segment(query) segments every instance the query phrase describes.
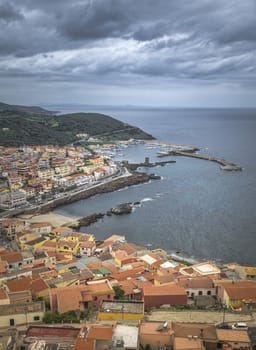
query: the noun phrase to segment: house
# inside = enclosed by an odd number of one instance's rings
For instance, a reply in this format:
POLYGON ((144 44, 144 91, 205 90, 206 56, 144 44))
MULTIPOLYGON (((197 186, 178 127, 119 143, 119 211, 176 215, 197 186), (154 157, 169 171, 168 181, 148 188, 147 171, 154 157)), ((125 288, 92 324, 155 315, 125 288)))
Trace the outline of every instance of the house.
POLYGON ((20 292, 31 291, 33 298, 41 298, 48 299, 49 297, 49 287, 48 285, 42 278, 38 277, 34 278, 28 277, 23 277, 23 278, 7 281, 4 285, 5 290, 9 293, 15 293, 20 292))
POLYGON ((252 266, 240 266, 238 265, 235 269, 235 270, 238 274, 241 279, 252 280, 256 280, 256 267, 252 266))
POLYGON ((158 307, 164 305, 187 305, 187 295, 185 289, 174 282, 169 283, 158 286, 151 285, 147 284, 143 287, 143 294, 145 305, 145 307, 158 307))
POLYGON ((135 350, 139 349, 139 331, 138 326, 130 325, 117 324, 115 328, 114 327, 113 342, 113 348, 118 348, 120 347, 125 350, 135 350))
MULTIPOLYGON (((30 325, 27 330, 23 340, 24 344, 23 343, 23 348, 44 349, 44 350, 49 349, 72 349, 79 334, 79 328, 67 326, 61 325, 63 326, 51 325, 50 326, 44 325, 30 325)), ((81 350, 81 348, 78 349, 81 350)))
POLYGON ((52 235, 57 238, 61 236, 67 236, 72 234, 73 233, 73 229, 69 227, 63 226, 59 227, 54 228, 51 232, 51 236, 52 235))
POLYGON ((0 306, 0 323, 2 327, 9 327, 22 325, 27 324, 31 324, 41 322, 44 316, 45 310, 45 306, 44 302, 40 301, 41 302, 23 303, 22 304, 4 305, 0 306))
MULTIPOLYGON (((174 331, 175 337, 176 338, 188 338, 188 340, 193 340, 199 339, 203 341, 204 346, 206 350, 216 350, 218 341, 217 338, 216 330, 215 325, 208 323, 210 324, 204 323, 178 323, 174 322, 172 325, 174 331)), ((195 348, 198 349, 198 346, 202 346, 197 342, 195 340, 195 348)), ((183 342, 176 342, 176 347, 179 347, 182 343, 183 342)), ((187 344, 183 344, 185 345, 185 350, 186 350, 186 348, 187 344)))
POLYGON ((219 349, 232 350, 251 350, 251 344, 249 336, 247 330, 243 330, 223 329, 217 329, 216 332, 217 333, 218 345, 217 345, 219 349))
POLYGON ((74 349, 75 350, 82 350, 80 349, 92 350, 96 349, 96 343, 102 350, 105 349, 111 349, 112 347, 112 341, 114 329, 112 325, 102 325, 98 324, 96 325, 86 324, 88 325, 82 327, 77 338, 75 342, 74 349))
POLYGON ((222 280, 220 281, 216 281, 215 284, 217 288, 217 297, 219 302, 229 308, 236 310, 238 310, 242 308, 244 304, 248 304, 256 305, 256 281, 239 280, 235 281, 228 281, 222 280))
POLYGON ((193 298, 197 296, 215 296, 216 292, 214 284, 212 280, 208 277, 196 277, 190 278, 192 277, 186 277, 182 276, 177 278, 177 283, 181 286, 186 290, 187 296, 193 298))
POLYGON ((28 251, 22 251, 21 253, 23 260, 23 262, 22 267, 25 268, 29 266, 33 265, 34 261, 34 257, 33 253, 27 250, 28 251))
POLYGON ((32 295, 31 291, 27 290, 25 291, 9 292, 8 295, 9 301, 10 304, 14 304, 27 303, 32 302, 32 295))
POLYGON ((30 246, 27 246, 27 243, 41 237, 39 233, 28 231, 24 231, 16 236, 16 242, 20 249, 23 250, 27 250, 31 248, 30 246))
POLYGON ((100 307, 98 314, 98 320, 103 321, 114 321, 112 320, 118 321, 122 320, 135 321, 142 320, 144 317, 144 305, 143 301, 123 301, 116 300, 112 301, 103 301, 100 307))
POLYGON ((199 263, 189 266, 181 267, 179 271, 180 273, 181 274, 187 277, 197 277, 202 276, 200 277, 206 276, 212 279, 212 280, 216 280, 220 279, 221 273, 220 269, 213 263, 210 261, 206 261, 208 262, 203 262, 199 263))
POLYGON ((157 255, 152 253, 149 253, 142 256, 140 256, 140 258, 144 263, 145 269, 149 270, 150 271, 157 271, 157 270, 163 262, 157 255))
POLYGON ((8 266, 8 270, 17 270, 21 268, 23 264, 23 258, 21 254, 21 253, 13 251, 3 251, 5 252, 0 252, 0 261, 4 261, 7 262, 8 266))
POLYGON ((8 209, 18 207, 26 204, 26 195, 25 191, 21 190, 17 190, 19 191, 13 191, 5 194, 8 196, 6 197, 4 202, 0 203, 4 209, 5 208, 8 209))
POLYGON ((201 339, 196 336, 192 336, 188 335, 187 337, 177 337, 175 336, 173 344, 173 349, 176 350, 205 350, 205 348, 201 339))
POLYGON ((55 288, 50 290, 50 298, 51 308, 53 311, 57 311, 61 313, 72 310, 82 310, 87 309, 90 305, 92 306, 99 307, 103 300, 113 300, 114 292, 110 284, 107 280, 101 280, 99 281, 89 282, 85 285, 73 286, 61 288, 55 288))
POLYGON ((79 248, 79 242, 75 241, 68 240, 64 239, 59 239, 57 243, 56 248, 58 252, 65 252, 70 253, 74 255, 77 255, 80 249, 79 248))
POLYGON ((31 230, 41 235, 45 235, 50 234, 50 233, 52 229, 52 225, 48 222, 42 222, 38 223, 32 223, 30 226, 30 230, 31 230))
POLYGON ((46 236, 46 238, 42 236, 40 236, 36 238, 27 242, 24 244, 25 248, 23 249, 29 249, 27 250, 35 251, 43 245, 45 241, 49 240, 48 239, 46 236))
POLYGON ((80 242, 80 245, 79 252, 81 256, 87 255, 85 256, 90 256, 94 255, 96 249, 96 245, 95 241, 83 241, 85 242, 80 242))
POLYGON ((104 242, 97 247, 96 252, 97 253, 99 253, 109 251, 112 245, 117 242, 121 242, 124 243, 125 241, 125 236, 115 235, 111 235, 113 236, 108 237, 104 242))
POLYGON ((2 220, 2 230, 6 237, 11 240, 15 239, 17 233, 18 233, 22 232, 25 228, 26 224, 25 221, 24 221, 17 219, 6 219, 6 218, 2 220))
POLYGON ((173 343, 174 336, 174 332, 173 330, 170 322, 151 321, 143 321, 140 323, 139 330, 139 334, 140 344, 144 349, 148 344, 152 348, 158 347, 165 349, 171 348, 171 347, 173 343))

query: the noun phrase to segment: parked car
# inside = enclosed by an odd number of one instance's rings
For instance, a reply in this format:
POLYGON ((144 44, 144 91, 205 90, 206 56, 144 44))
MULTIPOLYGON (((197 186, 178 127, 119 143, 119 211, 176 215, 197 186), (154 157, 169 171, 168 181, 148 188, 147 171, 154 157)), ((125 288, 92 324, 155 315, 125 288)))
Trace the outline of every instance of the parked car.
POLYGON ((231 327, 228 323, 222 322, 224 323, 221 323, 217 325, 216 324, 216 328, 221 329, 230 329, 231 327))
POLYGON ((231 328, 233 329, 240 330, 247 330, 248 328, 247 324, 243 322, 238 322, 234 324, 233 324, 231 328))

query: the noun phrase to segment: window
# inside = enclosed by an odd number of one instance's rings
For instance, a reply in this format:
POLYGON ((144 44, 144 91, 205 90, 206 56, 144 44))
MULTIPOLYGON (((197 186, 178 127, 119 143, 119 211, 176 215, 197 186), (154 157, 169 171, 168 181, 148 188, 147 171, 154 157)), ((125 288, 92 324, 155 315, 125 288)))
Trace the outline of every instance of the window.
POLYGON ((207 291, 207 295, 211 295, 211 291, 207 291))
POLYGON ((40 321, 40 316, 34 316, 34 321, 40 321))
POLYGON ((98 297, 96 295, 94 298, 94 301, 97 301, 98 299, 98 297))
POLYGON ((203 293, 204 292, 200 291, 199 290, 198 295, 203 295, 203 293))

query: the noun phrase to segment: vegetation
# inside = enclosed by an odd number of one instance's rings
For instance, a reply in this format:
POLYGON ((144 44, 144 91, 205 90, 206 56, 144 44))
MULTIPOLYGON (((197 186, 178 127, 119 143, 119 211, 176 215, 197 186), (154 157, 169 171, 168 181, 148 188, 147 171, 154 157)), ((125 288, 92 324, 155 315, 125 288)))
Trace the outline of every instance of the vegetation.
POLYGON ((153 137, 140 129, 106 115, 95 113, 79 113, 56 115, 49 111, 44 110, 39 107, 12 106, 0 103, 0 145, 5 146, 40 145, 50 144, 62 146, 68 144, 75 143, 79 143, 78 134, 86 134, 91 137, 98 138, 102 140, 127 140, 131 138, 136 139, 153 139, 153 137))
POLYGON ((47 324, 58 323, 80 323, 80 320, 88 319, 90 316, 92 311, 91 309, 87 309, 87 310, 77 312, 72 310, 64 313, 60 314, 56 312, 47 311, 43 319, 43 322, 47 324))
POLYGON ((115 293, 114 299, 117 300, 128 300, 128 298, 125 294, 125 292, 119 287, 121 286, 113 286, 113 289, 115 293))

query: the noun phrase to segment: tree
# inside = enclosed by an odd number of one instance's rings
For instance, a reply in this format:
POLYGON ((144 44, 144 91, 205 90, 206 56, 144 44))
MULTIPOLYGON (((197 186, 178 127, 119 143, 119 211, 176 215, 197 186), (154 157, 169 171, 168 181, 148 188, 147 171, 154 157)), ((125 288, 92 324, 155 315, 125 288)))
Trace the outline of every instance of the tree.
POLYGON ((125 296, 125 292, 122 290, 120 286, 115 286, 113 287, 115 294, 114 299, 117 300, 126 300, 127 298, 127 296, 125 296))

